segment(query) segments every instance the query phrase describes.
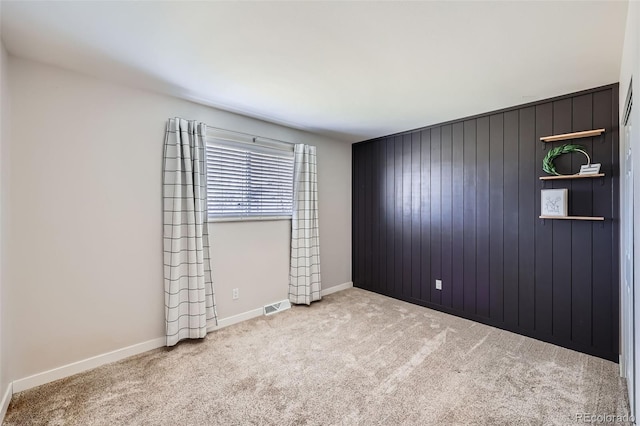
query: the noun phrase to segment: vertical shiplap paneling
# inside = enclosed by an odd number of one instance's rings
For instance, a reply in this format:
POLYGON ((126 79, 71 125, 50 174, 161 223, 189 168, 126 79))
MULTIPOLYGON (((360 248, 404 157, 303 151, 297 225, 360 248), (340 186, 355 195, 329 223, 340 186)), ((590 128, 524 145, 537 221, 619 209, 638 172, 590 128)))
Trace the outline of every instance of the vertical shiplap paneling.
POLYGON ((402 280, 401 278, 402 295, 409 298, 411 294, 412 276, 412 234, 411 236, 412 217, 411 213, 412 203, 412 134, 405 134, 402 139, 402 147, 403 157, 402 162, 403 166, 402 175, 402 243, 402 280))
MULTIPOLYGON (((353 272, 355 285, 443 310, 613 360, 617 360, 618 340, 617 235, 618 181, 617 86, 611 86, 561 98, 354 145, 353 150, 353 272), (594 161, 601 162, 605 178, 540 182, 542 159, 550 148, 571 142, 584 145, 594 161), (544 188, 569 188, 570 214, 604 216, 604 223, 540 220, 540 191, 544 188), (608 130, 601 137, 545 144, 538 140, 542 136, 601 127, 608 130), (435 279, 443 279, 443 291, 435 290, 435 279)), ((555 163, 560 173, 575 173, 584 160, 580 154, 559 157, 555 163)))
POLYGON ((452 130, 452 209, 451 213, 452 219, 452 277, 451 281, 444 281, 443 286, 452 286, 452 307, 462 311, 464 310, 464 122, 453 123, 452 130))
MULTIPOLYGON (((442 197, 441 193, 442 171, 441 144, 441 127, 436 127, 431 129, 430 146, 430 162, 429 166, 430 170, 430 190, 428 198, 424 200, 429 204, 430 216, 424 218, 428 225, 430 230, 430 244, 429 256, 431 271, 428 283, 431 290, 431 301, 438 304, 443 304, 443 290, 437 290, 435 287, 435 279, 442 279, 442 272, 441 263, 443 247, 442 244, 442 218, 441 214, 442 208, 442 197)), ((426 148, 423 142, 423 150, 426 148)))
POLYGON ((418 228, 413 232, 420 237, 419 238, 420 262, 421 266, 420 284, 420 300, 433 301, 432 294, 433 284, 430 285, 431 279, 431 230, 432 226, 431 217, 431 205, 430 201, 431 195, 431 129, 416 133, 420 137, 419 141, 420 159, 419 171, 420 175, 420 186, 419 190, 420 206, 420 216, 417 223, 418 228))
POLYGON ((387 234, 386 243, 388 255, 386 259, 387 267, 387 274, 386 283, 388 294, 396 295, 395 280, 395 265, 396 255, 395 257, 396 243, 395 233, 396 221, 395 217, 396 215, 395 207, 396 199, 395 195, 396 193, 396 164, 395 155, 396 137, 389 137, 386 142, 387 153, 386 154, 386 183, 387 187, 386 192, 386 226, 387 234))
POLYGON ((403 159, 403 140, 402 136, 396 136, 394 141, 395 161, 395 188, 394 193, 395 199, 395 203, 394 250, 393 255, 395 258, 395 264, 393 285, 395 294, 402 296, 404 293, 402 284, 403 276, 403 209, 404 202, 403 197, 403 159))
POLYGON ((422 157, 421 146, 421 132, 415 132, 411 134, 411 170, 410 183, 411 187, 410 228, 410 235, 409 239, 411 246, 411 282, 410 297, 420 300, 431 300, 428 296, 422 297, 421 279, 422 261, 421 256, 422 240, 421 242, 422 234, 421 217, 423 213, 421 201, 422 177, 421 170, 422 157))
POLYGON ((518 195, 518 304, 519 323, 522 328, 532 331, 534 330, 534 315, 535 291, 534 284, 535 243, 534 230, 536 217, 534 212, 535 202, 536 184, 539 174, 537 165, 531 160, 535 157, 535 146, 540 143, 535 140, 535 107, 520 109, 519 120, 519 143, 518 154, 519 158, 518 195))
POLYGON ((476 174, 476 248, 476 284, 477 288, 476 299, 476 313, 484 317, 489 317, 489 308, 490 272, 489 268, 490 246, 490 218, 489 214, 490 196, 489 173, 490 153, 489 116, 477 118, 477 130, 476 159, 477 163, 476 174))
POLYGON ((476 191, 476 120, 469 120, 464 122, 463 143, 463 258, 463 301, 464 311, 475 315, 476 309, 476 191))
POLYGON ((373 143, 365 143, 364 150, 365 165, 364 178, 365 183, 364 188, 364 203, 363 220, 364 224, 363 229, 364 251, 364 267, 363 278, 366 288, 373 289, 372 282, 372 241, 373 237, 372 228, 372 213, 373 183, 372 179, 373 167, 373 143))
POLYGON ((379 179, 379 186, 378 215, 379 221, 378 225, 379 245, 377 261, 379 277, 379 291, 384 294, 388 293, 387 282, 387 259, 388 255, 387 248, 387 214, 386 210, 387 196, 387 160, 386 156, 387 152, 387 139, 385 138, 377 143, 378 149, 378 166, 380 170, 379 179))
POLYGON ((444 124, 441 128, 441 169, 442 173, 441 178, 441 240, 441 278, 444 284, 441 292, 442 300, 442 305, 449 308, 453 307, 453 301, 454 295, 452 281, 453 283, 453 176, 453 161, 452 157, 453 153, 453 126, 444 124))
POLYGON ((370 268, 372 271, 372 281, 371 285, 374 292, 381 292, 380 266, 378 261, 380 250, 380 206, 382 182, 381 178, 382 172, 382 168, 380 165, 381 157, 380 152, 382 143, 373 143, 372 166, 373 164, 372 183, 372 221, 371 225, 372 243, 372 254, 370 268))
POLYGON ((490 256, 489 260, 490 274, 490 288, 489 292, 490 304, 490 319, 502 323, 504 319, 504 114, 490 115, 490 130, 489 176, 490 182, 489 194, 490 204, 489 208, 490 218, 489 230, 490 237, 490 256))
MULTIPOLYGON (((613 219, 610 221, 612 246, 611 252, 612 256, 611 271, 611 276, 616 277, 616 281, 610 285, 611 299, 612 319, 619 319, 619 285, 615 285, 619 282, 620 264, 619 266, 620 234, 619 225, 620 221, 619 210, 620 201, 619 186, 619 179, 620 175, 619 164, 619 133, 618 118, 619 93, 618 84, 610 90, 611 96, 611 100, 613 107, 610 114, 611 120, 610 124, 611 142, 611 160, 612 168, 611 181, 612 207, 611 216, 606 216, 613 219)), ((612 348, 617 352, 619 347, 619 335, 618 331, 619 327, 618 321, 612 321, 610 332, 612 348)))
MULTIPOLYGON (((567 341, 571 341, 571 250, 571 222, 562 220, 552 220, 553 232, 553 262, 552 266, 553 274, 553 335, 567 341)), ((553 134, 560 134, 572 131, 571 121, 572 117, 572 104, 571 99, 564 99, 553 103, 553 134)), ((571 159, 567 154, 554 160, 560 173, 570 173, 571 159)), ((553 188, 571 188, 571 181, 552 181, 553 188)), ((555 143, 550 145, 547 149, 559 145, 555 143)))
POLYGON ((363 256, 364 242, 363 240, 364 236, 363 227, 364 229, 363 211, 365 184, 363 173, 365 166, 364 156, 362 154, 365 144, 354 145, 354 150, 353 154, 355 163, 354 164, 353 195, 354 203, 353 208, 354 250, 354 263, 353 267, 354 275, 354 282, 358 283, 366 288, 366 284, 363 279, 364 261, 363 256))
MULTIPOLYGON (((571 321, 572 331, 572 340, 578 344, 587 346, 591 346, 592 318, 591 308, 592 304, 592 228, 599 225, 592 222, 580 221, 571 221, 571 268, 572 286, 571 307, 572 317, 571 321)), ((593 179, 578 179, 573 182, 570 196, 571 202, 571 215, 578 215, 591 216, 593 212, 593 179)), ((591 129, 593 125, 592 114, 592 93, 572 98, 572 123, 573 129, 580 130, 591 129)), ((572 173, 579 173, 580 165, 586 163, 586 158, 580 153, 571 154, 572 160, 572 173)), ((585 138, 575 141, 582 146, 589 155, 593 152, 591 138, 585 138)))
POLYGON ((519 133, 518 129, 519 121, 519 110, 504 113, 504 176, 503 223, 503 233, 504 251, 503 255, 504 283, 504 322, 511 324, 518 325, 519 291, 519 275, 518 271, 519 251, 519 243, 518 239, 519 233, 519 197, 518 193, 519 187, 519 133))
MULTIPOLYGON (((552 271, 553 259, 552 231, 553 227, 552 221, 537 219, 534 226, 535 244, 535 330, 545 336, 552 336, 553 308, 553 275, 552 271)), ((540 137, 548 136, 553 134, 552 123, 553 114, 552 103, 548 102, 536 106, 536 120, 535 169, 540 177, 545 174, 542 170, 542 162, 552 144, 540 142, 540 137)), ((544 188, 550 188, 551 185, 538 179, 534 196, 536 219, 541 213, 541 201, 540 190, 544 188)))
MULTIPOLYGON (((616 309, 618 299, 617 282, 611 282, 611 276, 617 276, 617 271, 613 269, 617 262, 617 256, 612 256, 617 244, 613 237, 616 233, 613 228, 613 221, 607 220, 603 223, 594 224, 592 231, 593 268, 592 273, 593 297, 593 309, 592 313, 593 323, 593 344, 596 348, 614 351, 618 349, 617 333, 611 331, 617 330, 618 316, 616 309)), ((611 189, 613 177, 619 172, 612 166, 618 164, 618 158, 612 156, 617 154, 617 150, 610 149, 614 143, 613 132, 607 131, 598 138, 594 138, 592 155, 593 161, 602 163, 602 171, 606 176, 594 182, 593 191, 594 200, 608 199, 611 203, 594 203, 592 214, 609 218, 614 214, 611 205, 617 206, 617 201, 613 196, 611 189)), ((612 104, 612 90, 593 93, 593 124, 599 128, 610 129, 613 125, 617 125, 617 120, 613 122, 611 116, 612 104)))

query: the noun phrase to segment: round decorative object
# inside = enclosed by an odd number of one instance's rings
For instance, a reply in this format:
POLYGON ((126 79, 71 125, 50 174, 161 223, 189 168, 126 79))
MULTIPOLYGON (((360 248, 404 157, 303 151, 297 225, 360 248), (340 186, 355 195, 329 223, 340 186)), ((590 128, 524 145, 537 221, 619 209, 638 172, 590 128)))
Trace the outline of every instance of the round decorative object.
POLYGON ((555 166, 553 162, 559 155, 575 152, 580 152, 586 156, 587 160, 587 164, 590 164, 590 158, 588 154, 583 150, 585 149, 583 146, 574 144, 566 144, 552 149, 551 148, 543 160, 543 171, 549 174, 554 175, 561 176, 561 174, 557 172, 555 166))

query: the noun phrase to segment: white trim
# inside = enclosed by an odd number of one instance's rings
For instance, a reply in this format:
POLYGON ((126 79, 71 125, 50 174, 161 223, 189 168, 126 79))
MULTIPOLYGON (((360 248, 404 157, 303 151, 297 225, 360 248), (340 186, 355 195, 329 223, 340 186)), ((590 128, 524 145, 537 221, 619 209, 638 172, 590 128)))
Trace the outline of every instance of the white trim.
POLYGON ((233 316, 218 320, 218 325, 209 325, 207 328, 207 332, 218 330, 229 326, 238 323, 254 318, 258 317, 263 315, 263 308, 261 307, 239 314, 233 316))
POLYGON ((0 426, 3 422, 9 405, 10 404, 13 392, 13 387, 11 382, 7 385, 7 389, 2 399, 2 401, 0 407, 0 426))
MULTIPOLYGON (((24 378, 16 380, 10 385, 0 407, 0 424, 10 400, 10 395, 60 379, 74 375, 85 371, 135 355, 165 346, 166 339, 161 337, 92 357, 65 365, 24 378)), ((207 332, 213 331, 254 318, 264 316, 264 306, 249 311, 219 320, 217 325, 211 325, 207 327, 207 332)), ((324 296, 353 287, 352 281, 324 289, 320 292, 324 296)))
MULTIPOLYGON (((72 363, 17 380, 13 382, 13 393, 19 392, 92 369, 113 362, 135 355, 165 346, 166 342, 166 338, 162 337, 112 351, 72 363)), ((219 329, 253 318, 263 315, 263 308, 261 307, 244 313, 219 320, 217 326, 211 326, 207 327, 207 332, 213 331, 219 329)))
POLYGON ((137 344, 85 359, 17 380, 13 381, 13 394, 60 379, 67 377, 113 362, 154 349, 165 346, 166 339, 163 337, 137 344))
POLYGON ((348 289, 353 287, 353 282, 347 282, 342 284, 330 287, 326 289, 322 289, 321 294, 323 296, 324 296, 337 292, 348 289))

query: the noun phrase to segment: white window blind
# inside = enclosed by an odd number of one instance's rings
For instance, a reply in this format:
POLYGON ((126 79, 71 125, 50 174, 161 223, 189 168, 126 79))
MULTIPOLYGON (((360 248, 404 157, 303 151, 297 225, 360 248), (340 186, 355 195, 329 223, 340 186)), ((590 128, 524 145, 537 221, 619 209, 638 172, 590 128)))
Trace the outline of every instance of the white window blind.
POLYGON ((228 142, 214 139, 207 142, 207 198, 208 214, 210 219, 271 219, 281 217, 291 217, 293 192, 293 152, 249 144, 228 142))

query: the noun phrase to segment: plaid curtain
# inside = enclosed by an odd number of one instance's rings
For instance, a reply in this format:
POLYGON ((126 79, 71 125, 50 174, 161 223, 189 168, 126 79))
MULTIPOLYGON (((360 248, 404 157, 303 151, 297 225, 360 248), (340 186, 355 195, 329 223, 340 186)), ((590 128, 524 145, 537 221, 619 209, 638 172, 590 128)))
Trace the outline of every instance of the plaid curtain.
POLYGON ((166 346, 172 346, 184 338, 205 338, 208 319, 217 322, 210 266, 206 194, 206 147, 205 142, 206 124, 175 118, 168 121, 165 138, 163 180, 164 267, 166 335, 166 346))
POLYGON ((316 147, 300 144, 296 144, 294 151, 294 184, 291 247, 289 299, 293 304, 309 304, 314 301, 321 299, 321 283, 320 266, 317 179, 316 160, 316 147))

